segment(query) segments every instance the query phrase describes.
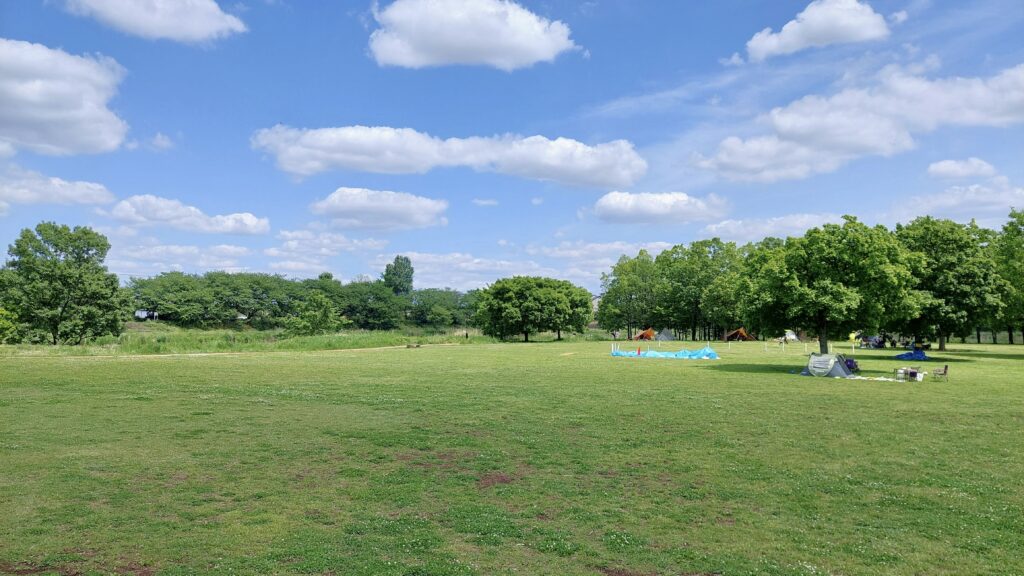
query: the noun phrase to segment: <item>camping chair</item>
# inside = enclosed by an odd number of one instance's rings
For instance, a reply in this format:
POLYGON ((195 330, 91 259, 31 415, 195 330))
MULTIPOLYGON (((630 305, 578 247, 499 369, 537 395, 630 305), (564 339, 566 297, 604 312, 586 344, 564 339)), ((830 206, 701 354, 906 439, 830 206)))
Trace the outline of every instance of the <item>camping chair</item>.
POLYGON ((941 379, 948 382, 948 370, 949 366, 945 365, 942 369, 936 368, 932 373, 932 379, 937 380, 941 379))

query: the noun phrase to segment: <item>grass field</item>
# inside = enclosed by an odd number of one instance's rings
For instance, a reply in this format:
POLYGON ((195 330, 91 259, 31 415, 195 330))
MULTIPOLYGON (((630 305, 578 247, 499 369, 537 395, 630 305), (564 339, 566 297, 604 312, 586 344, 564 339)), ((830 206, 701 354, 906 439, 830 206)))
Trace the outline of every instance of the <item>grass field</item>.
MULTIPOLYGON (((817 379, 793 375, 803 365, 802 347, 764 351, 762 344, 718 345, 722 361, 611 359, 607 343, 576 342, 185 356, 81 357, 8 355, 0 359, 0 574, 384 574, 397 576, 531 574, 628 576, 654 574, 1022 574, 1024 566, 1024 347, 955 345, 935 363, 951 365, 949 382, 906 383, 817 379)), ((886 375, 901 364, 884 351, 855 355, 870 375, 886 375)))

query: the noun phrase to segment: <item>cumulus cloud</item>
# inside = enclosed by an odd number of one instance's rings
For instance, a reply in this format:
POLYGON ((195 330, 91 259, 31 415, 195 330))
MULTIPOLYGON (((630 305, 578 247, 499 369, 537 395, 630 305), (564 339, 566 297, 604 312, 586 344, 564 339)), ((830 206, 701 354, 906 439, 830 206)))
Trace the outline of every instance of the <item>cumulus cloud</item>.
POLYGON ((594 213, 603 221, 617 223, 682 223, 709 219, 719 217, 725 212, 726 202, 714 194, 701 198, 681 192, 653 193, 632 193, 613 191, 601 197, 594 206, 594 213))
MULTIPOLYGON (((481 288, 501 278, 517 275, 536 275, 561 278, 565 277, 562 272, 551 267, 544 266, 532 260, 514 260, 477 257, 463 252, 442 253, 404 252, 402 254, 409 257, 415 270, 416 288, 447 287, 463 290, 481 288)), ((374 260, 374 267, 381 270, 392 261, 393 256, 380 254, 374 260)))
POLYGON ((175 143, 171 138, 160 132, 157 132, 150 141, 150 145, 153 149, 161 151, 168 150, 174 147, 175 143))
POLYGON ((1003 221, 1011 209, 1021 209, 1024 205, 1024 187, 1012 184, 1006 176, 998 175, 981 182, 965 185, 951 186, 939 192, 916 195, 894 207, 889 217, 898 221, 907 221, 922 214, 965 222, 975 219, 982 225, 996 226, 1003 221))
POLYGON ((67 0, 67 9, 77 15, 91 17, 106 25, 129 34, 149 39, 167 39, 188 43, 208 41, 246 31, 246 25, 235 16, 223 12, 214 0, 67 0))
POLYGON ((295 175, 306 176, 333 169, 346 169, 389 174, 422 173, 438 167, 463 167, 579 186, 628 186, 645 173, 647 165, 628 141, 618 140, 591 146, 572 139, 560 137, 553 140, 540 136, 525 137, 514 135, 442 139, 408 128, 354 126, 314 129, 300 129, 280 125, 257 131, 251 141, 253 147, 274 155, 279 168, 295 175))
POLYGON ((108 102, 116 95, 118 86, 124 75, 124 69, 113 59, 102 56, 77 56, 39 44, 0 38, 0 156, 11 156, 18 148, 49 155, 63 155, 112 151, 120 146, 128 129, 127 124, 108 108, 108 102))
POLYGON ((966 160, 944 160, 930 164, 927 171, 930 176, 941 178, 958 178, 981 177, 988 177, 996 175, 996 170, 992 165, 981 159, 975 157, 971 157, 966 160))
POLYGON ((341 187, 324 199, 316 202, 310 208, 314 214, 326 216, 332 219, 332 224, 340 228, 376 229, 385 230, 413 229, 447 225, 447 220, 444 215, 448 205, 447 201, 428 198, 400 192, 341 187))
POLYGON ((778 33, 766 28, 752 37, 746 46, 749 59, 753 62, 758 62, 774 56, 794 53, 812 47, 821 47, 833 44, 852 43, 884 39, 890 34, 884 17, 874 11, 871 6, 858 0, 814 0, 792 20, 785 24, 778 33))
POLYGON ((271 269, 302 274, 314 274, 330 269, 328 259, 344 252, 363 252, 383 249, 387 245, 387 241, 372 239, 353 239, 337 233, 307 230, 283 230, 277 236, 282 243, 278 246, 266 249, 263 253, 267 256, 276 259, 268 263, 271 269))
POLYGON ((773 110, 759 119, 772 130, 771 134, 747 138, 731 137, 722 140, 715 155, 709 158, 700 156, 695 160, 698 166, 716 171, 733 180, 764 181, 803 178, 816 173, 830 172, 856 158, 869 155, 891 156, 912 149, 915 145, 914 135, 933 131, 941 126, 1008 126, 1024 121, 1024 64, 1007 69, 989 78, 967 78, 955 77, 931 79, 920 74, 931 65, 909 69, 893 66, 884 68, 867 87, 847 88, 831 96, 810 95, 773 110))
POLYGON ((6 212, 6 207, 10 204, 106 204, 115 201, 113 194, 102 184, 84 181, 70 181, 55 177, 48 176, 13 165, 8 165, 4 171, 0 173, 0 212, 6 212))
POLYGON ((670 243, 660 241, 638 242, 613 241, 609 242, 564 241, 554 245, 531 245, 526 248, 527 254, 560 260, 561 277, 596 291, 600 284, 601 274, 609 271, 622 255, 634 256, 641 250, 646 250, 654 256, 671 247, 670 243))
POLYGON ((251 254, 251 250, 242 246, 224 244, 209 246, 163 244, 153 238, 134 244, 122 244, 114 241, 106 262, 110 270, 122 276, 146 276, 168 271, 199 271, 220 270, 235 272, 246 270, 237 259, 251 254))
POLYGON ((248 212, 209 216, 196 207, 186 205, 177 200, 159 197, 154 195, 136 195, 116 203, 108 212, 102 213, 130 225, 137 226, 165 226, 181 230, 206 233, 243 234, 264 234, 270 230, 269 218, 259 218, 248 212))
POLYGON ((370 35, 369 49, 378 64, 414 68, 449 65, 484 65, 508 71, 531 66, 536 63, 553 61, 560 53, 577 48, 570 38, 570 28, 560 21, 550 21, 533 13, 512 0, 396 0, 383 9, 373 12, 380 27, 370 35))
POLYGON ((806 230, 828 223, 838 223, 843 221, 840 215, 829 213, 804 213, 765 218, 730 219, 706 226, 701 234, 739 242, 758 241, 767 237, 774 237, 785 238, 791 236, 802 236, 806 230))

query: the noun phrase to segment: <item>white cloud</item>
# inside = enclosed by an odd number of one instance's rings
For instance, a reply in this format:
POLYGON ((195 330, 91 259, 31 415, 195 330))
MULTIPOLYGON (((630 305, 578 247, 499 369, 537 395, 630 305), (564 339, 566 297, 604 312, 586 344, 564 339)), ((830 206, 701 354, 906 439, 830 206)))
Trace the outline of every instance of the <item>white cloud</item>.
POLYGON ((471 201, 475 205, 484 207, 485 206, 496 206, 500 203, 495 199, 484 199, 475 198, 471 201))
POLYGON ((68 10, 77 15, 92 17, 106 25, 126 33, 149 39, 168 39, 181 42, 192 43, 207 41, 247 31, 245 24, 235 16, 223 12, 214 0, 67 0, 68 10))
POLYGON ((264 234, 270 230, 269 218, 259 218, 248 212, 209 216, 196 207, 185 205, 181 201, 150 195, 139 195, 130 197, 115 204, 110 211, 101 213, 131 225, 140 226, 167 226, 182 230, 205 233, 244 234, 264 234))
MULTIPOLYGON (((565 277, 560 270, 544 266, 532 260, 512 260, 483 258, 460 252, 445 253, 401 252, 410 259, 415 271, 415 283, 417 288, 438 287, 448 287, 463 290, 481 288, 501 278, 518 275, 557 277, 565 277)), ((393 259, 393 255, 380 254, 374 259, 374 267, 381 271, 393 259)))
POLYGON ((565 241, 553 246, 532 244, 525 251, 531 255, 555 259, 562 261, 558 267, 561 272, 560 277, 570 280, 591 290, 598 290, 600 283, 601 274, 609 271, 622 255, 634 256, 641 250, 647 250, 653 257, 671 247, 671 243, 658 241, 644 242, 626 242, 622 241, 602 242, 565 241))
POLYGON ((147 276, 169 271, 198 271, 221 270, 233 272, 244 271, 244 267, 237 260, 252 253, 247 247, 225 244, 210 246, 163 244, 151 238, 134 245, 125 245, 114 241, 106 262, 110 270, 122 276, 147 276))
POLYGON ((538 206, 543 204, 544 202, 544 198, 542 197, 534 197, 530 199, 531 205, 538 206))
POLYGON ((311 211, 315 214, 330 217, 333 225, 343 228, 379 229, 384 230, 413 229, 447 225, 447 220, 444 215, 448 205, 447 201, 417 196, 408 193, 341 187, 327 197, 311 205, 311 211))
POLYGON ((553 61, 560 53, 577 48, 570 38, 570 28, 560 21, 550 21, 533 13, 512 0, 396 0, 383 9, 375 11, 374 16, 381 27, 372 33, 369 43, 370 51, 378 64, 415 68, 449 65, 485 65, 508 71, 531 66, 536 63, 553 61))
POLYGON ((552 140, 542 136, 525 137, 514 135, 442 139, 408 128, 354 126, 314 129, 300 129, 279 125, 272 128, 259 130, 252 136, 252 147, 274 154, 278 166, 289 173, 306 176, 333 169, 345 169, 394 174, 426 172, 434 168, 459 166, 578 186, 610 187, 630 185, 646 172, 647 165, 628 141, 618 140, 591 146, 572 139, 560 137, 552 140))
POLYGON ((387 241, 372 239, 353 239, 337 233, 306 230, 284 230, 277 235, 282 242, 279 246, 264 250, 265 255, 275 259, 268 264, 271 269, 302 274, 315 274, 331 269, 328 259, 344 252, 355 253, 380 250, 387 246, 387 241))
POLYGON ((729 58, 720 58, 719 63, 724 66, 742 66, 745 62, 741 55, 735 51, 729 58))
POLYGON ((762 181, 803 178, 816 173, 829 172, 856 158, 868 155, 892 156, 915 147, 914 134, 929 132, 943 126, 983 126, 1000 127, 1024 122, 1024 65, 1009 68, 990 78, 950 78, 930 79, 920 74, 936 64, 927 61, 923 66, 908 69, 892 66, 884 68, 868 87, 847 88, 829 97, 810 95, 773 110, 759 120, 773 130, 771 134, 747 138, 729 137, 722 140, 715 155, 709 158, 697 157, 696 164, 735 180, 762 181))
POLYGON ((783 238, 791 236, 802 236, 808 229, 820 226, 826 223, 835 223, 843 221, 840 215, 828 213, 821 213, 815 214, 805 213, 765 218, 731 219, 707 226, 702 230, 702 234, 739 242, 758 241, 768 237, 776 237, 783 238))
POLYGON ((125 73, 123 68, 113 59, 102 56, 77 56, 39 44, 0 38, 0 156, 11 156, 16 149, 24 149, 43 154, 56 155, 108 152, 120 147, 128 128, 127 124, 107 107, 125 73))
POLYGON ((104 204, 112 202, 116 199, 109 190, 101 184, 83 181, 68 181, 60 178, 46 176, 12 164, 7 166, 5 171, 0 173, 0 203, 5 207, 11 204, 104 204))
POLYGON ((964 223, 976 218, 981 225, 995 225, 1004 220, 1011 208, 1020 209, 1024 208, 1024 187, 1014 185, 1004 176, 995 176, 982 183, 960 186, 951 186, 938 193, 918 195, 896 205, 890 216, 901 221, 907 221, 917 216, 926 215, 948 218, 964 223))
POLYGON ((168 150, 174 147, 175 143, 171 138, 160 132, 157 132, 150 141, 150 145, 157 150, 168 150))
POLYGON ((988 177, 996 175, 996 170, 992 165, 981 159, 975 157, 971 157, 966 160, 944 160, 930 164, 927 171, 930 176, 941 178, 957 178, 980 177, 988 177))
POLYGON ((317 259, 339 255, 343 252, 358 252, 383 249, 387 245, 387 241, 372 239, 352 239, 338 233, 328 232, 317 232, 309 230, 283 230, 277 236, 282 242, 280 246, 264 250, 265 255, 275 258, 296 259, 313 258, 317 259))
POLYGON ((724 200, 713 194, 700 198, 681 192, 653 193, 632 193, 613 191, 600 198, 594 206, 594 212, 602 220, 615 223, 682 223, 709 219, 721 216, 725 212, 726 204, 724 200))
POLYGON ((591 262, 598 260, 604 262, 613 263, 623 255, 635 255, 642 249, 654 255, 673 246, 667 242, 627 242, 623 241, 601 242, 565 241, 553 246, 532 245, 526 250, 530 254, 537 254, 549 257, 576 261, 591 262))
POLYGON ((862 42, 887 38, 890 33, 884 17, 874 11, 869 4, 854 0, 814 0, 792 20, 786 23, 777 34, 768 27, 751 37, 746 46, 749 59, 755 63, 774 56, 789 54, 811 47, 821 47, 834 44, 862 42))
POLYGON ((906 10, 902 10, 893 13, 888 16, 889 21, 897 25, 901 24, 908 19, 908 14, 906 10))

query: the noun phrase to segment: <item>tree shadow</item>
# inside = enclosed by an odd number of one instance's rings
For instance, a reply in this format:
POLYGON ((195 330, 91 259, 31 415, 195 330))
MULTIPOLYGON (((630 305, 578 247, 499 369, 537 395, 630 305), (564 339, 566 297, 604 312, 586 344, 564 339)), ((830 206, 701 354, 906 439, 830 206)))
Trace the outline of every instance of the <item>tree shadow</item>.
MULTIPOLYGON (((976 359, 1018 360, 1024 360, 1024 346, 1022 346, 1020 352, 1016 353, 1005 353, 981 351, 963 350, 964 351, 948 350, 942 353, 957 356, 963 356, 976 359)), ((973 361, 965 359, 961 361, 973 361)))
POLYGON ((715 364, 703 366, 704 369, 722 372, 741 373, 778 374, 789 374, 795 372, 797 375, 804 367, 802 364, 798 365, 795 362, 793 366, 783 366, 768 364, 753 364, 725 363, 719 364, 715 364))

